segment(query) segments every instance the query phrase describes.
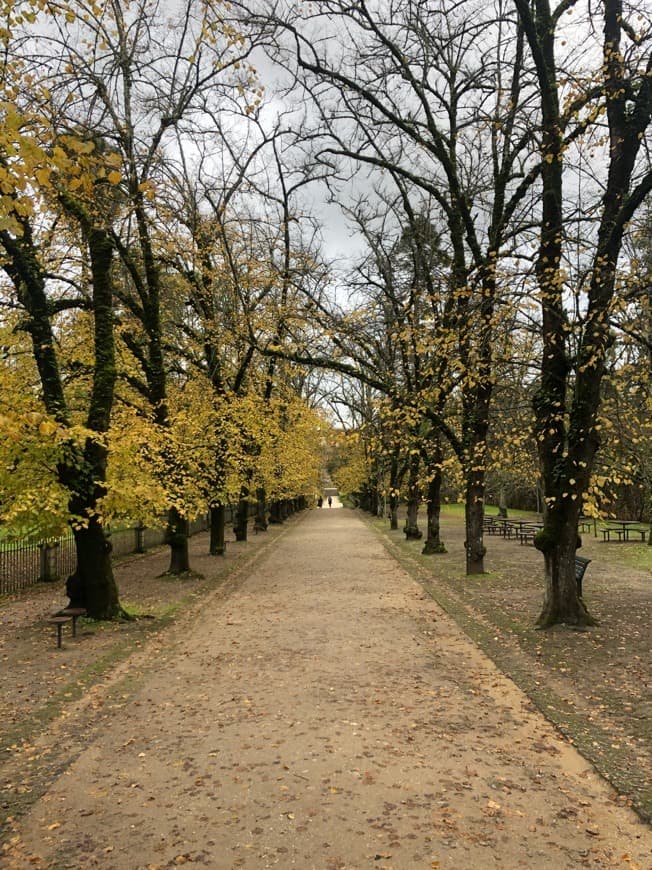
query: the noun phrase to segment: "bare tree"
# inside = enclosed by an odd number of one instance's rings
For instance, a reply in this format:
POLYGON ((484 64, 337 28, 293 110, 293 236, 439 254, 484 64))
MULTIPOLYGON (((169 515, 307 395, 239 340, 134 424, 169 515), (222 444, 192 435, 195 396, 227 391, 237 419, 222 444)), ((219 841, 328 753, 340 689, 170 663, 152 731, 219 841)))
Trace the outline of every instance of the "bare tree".
POLYGON ((343 3, 333 0, 298 19, 294 14, 283 18, 277 6, 275 23, 282 33, 280 50, 316 107, 324 134, 331 138, 320 154, 324 161, 342 160, 383 172, 391 171, 434 198, 444 215, 451 265, 452 286, 457 299, 456 328, 459 355, 468 374, 461 387, 463 419, 460 445, 466 481, 467 572, 484 571, 482 524, 487 429, 492 388, 492 338, 500 289, 496 268, 522 216, 521 211, 538 171, 531 159, 533 132, 527 125, 532 88, 523 68, 523 33, 506 3, 420 4, 402 0, 371 6, 363 2, 343 3))

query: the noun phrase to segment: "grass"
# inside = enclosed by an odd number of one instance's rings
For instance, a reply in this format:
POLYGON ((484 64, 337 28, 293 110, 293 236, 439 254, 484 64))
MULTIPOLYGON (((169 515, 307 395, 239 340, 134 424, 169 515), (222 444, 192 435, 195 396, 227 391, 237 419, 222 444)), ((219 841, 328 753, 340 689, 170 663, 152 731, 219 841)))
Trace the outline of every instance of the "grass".
POLYGON ((632 567, 638 570, 646 570, 652 572, 652 546, 646 545, 641 546, 637 546, 636 549, 628 548, 624 549, 622 555, 622 564, 632 567))

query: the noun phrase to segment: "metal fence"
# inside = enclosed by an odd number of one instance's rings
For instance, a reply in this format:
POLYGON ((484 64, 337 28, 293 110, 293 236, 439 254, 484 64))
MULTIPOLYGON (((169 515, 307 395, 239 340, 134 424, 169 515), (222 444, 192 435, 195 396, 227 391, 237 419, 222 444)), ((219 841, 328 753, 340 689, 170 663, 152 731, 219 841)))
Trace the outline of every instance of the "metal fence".
MULTIPOLYGON (((16 592, 39 582, 57 580, 68 576, 74 572, 76 565, 76 555, 73 537, 71 533, 58 539, 42 543, 27 543, 19 541, 14 543, 0 543, 0 595, 16 592)), ((165 536, 165 528, 151 528, 142 526, 109 530, 113 559, 136 553, 140 553, 162 544, 165 536)), ((191 535, 208 528, 208 516, 202 516, 191 522, 189 531, 191 535)))
POLYGON ((30 543, 20 542, 0 544, 0 595, 18 591, 41 580, 52 580, 67 573, 72 573, 76 560, 74 548, 74 542, 71 537, 45 543, 30 543))

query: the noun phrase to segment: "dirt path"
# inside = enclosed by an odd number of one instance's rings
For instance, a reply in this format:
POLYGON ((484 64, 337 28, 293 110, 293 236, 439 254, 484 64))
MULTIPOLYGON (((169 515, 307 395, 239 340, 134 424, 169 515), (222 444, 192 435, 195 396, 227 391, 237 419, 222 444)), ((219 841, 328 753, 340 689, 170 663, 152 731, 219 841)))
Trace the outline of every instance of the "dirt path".
POLYGON ((290 529, 227 598, 211 596, 199 617, 177 624, 128 667, 122 689, 69 709, 65 731, 71 763, 25 817, 15 824, 9 867, 162 868, 196 862, 214 868, 429 868, 536 868, 607 867, 652 868, 652 834, 530 704, 525 696, 481 654, 385 552, 375 534, 348 510, 310 511, 290 529), (81 723, 91 701, 95 722, 73 737, 75 716, 81 723))

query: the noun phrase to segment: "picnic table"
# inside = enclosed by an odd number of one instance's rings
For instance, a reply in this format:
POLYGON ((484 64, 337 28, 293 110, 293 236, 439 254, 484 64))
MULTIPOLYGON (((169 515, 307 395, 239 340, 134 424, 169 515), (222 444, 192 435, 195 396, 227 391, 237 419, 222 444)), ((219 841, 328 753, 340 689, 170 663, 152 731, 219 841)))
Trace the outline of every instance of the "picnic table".
POLYGON ((533 542, 536 532, 543 528, 543 523, 539 521, 528 518, 509 518, 494 516, 485 516, 484 530, 491 534, 496 534, 508 539, 516 538, 522 543, 533 542))
POLYGON ((595 531, 596 527, 595 522, 592 518, 584 516, 580 516, 578 522, 578 531, 595 531))
POLYGON ((508 538, 517 537, 522 521, 503 517, 495 517, 493 520, 497 527, 498 534, 503 537, 508 538))
POLYGON ((641 541, 644 542, 646 538, 646 529, 641 528, 641 524, 639 521, 619 520, 609 520, 605 526, 601 528, 603 538, 603 542, 610 541, 614 536, 619 541, 623 542, 631 540, 630 536, 634 534, 638 535, 641 541))

